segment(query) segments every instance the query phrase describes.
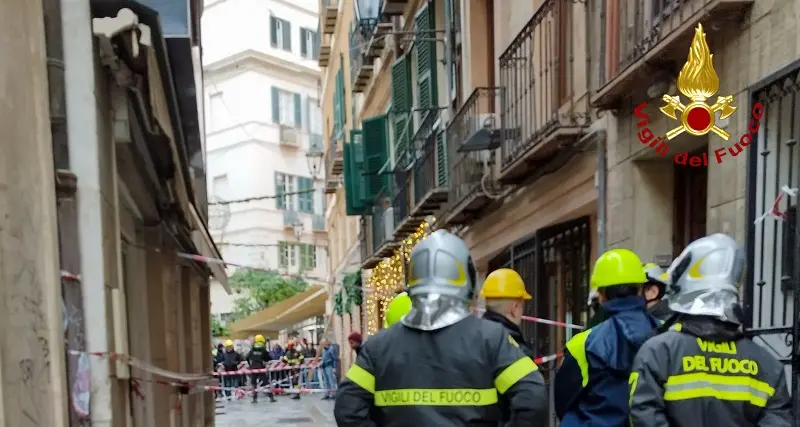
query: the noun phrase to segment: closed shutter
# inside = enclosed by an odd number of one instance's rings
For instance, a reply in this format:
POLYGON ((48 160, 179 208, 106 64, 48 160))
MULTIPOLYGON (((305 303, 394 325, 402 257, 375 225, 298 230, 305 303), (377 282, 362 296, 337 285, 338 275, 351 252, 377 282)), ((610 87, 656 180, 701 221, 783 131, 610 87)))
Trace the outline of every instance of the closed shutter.
POLYGON ((319 56, 319 47, 320 45, 319 32, 315 32, 313 33, 312 42, 312 59, 317 60, 319 56))
POLYGON ((283 32, 282 36, 283 46, 283 50, 291 52, 292 48, 291 39, 291 24, 287 21, 282 21, 282 30, 283 32))
POLYGON ((413 101, 411 87, 411 73, 410 62, 407 56, 403 55, 392 64, 392 86, 391 84, 392 106, 393 143, 394 145, 395 157, 398 167, 404 167, 407 163, 407 151, 413 127, 411 111, 413 105, 413 101))
POLYGON ((436 180, 437 187, 448 187, 448 168, 446 138, 445 132, 441 129, 436 135, 436 180))
POLYGON ((426 116, 432 113, 434 108, 438 107, 437 81, 436 70, 437 66, 436 57, 436 51, 435 32, 431 31, 435 29, 435 17, 433 7, 433 3, 428 3, 428 5, 422 8, 418 13, 415 19, 416 34, 424 38, 424 41, 416 42, 414 46, 417 64, 417 79, 419 107, 422 111, 423 123, 426 116))
POLYGON ((362 124, 363 136, 363 148, 365 181, 366 185, 366 197, 370 200, 375 200, 384 188, 388 189, 389 185, 389 174, 383 176, 378 174, 386 163, 388 158, 388 142, 387 115, 380 115, 363 120, 362 124))
POLYGON ((300 177, 300 186, 301 191, 307 191, 301 194, 300 208, 301 212, 310 213, 314 214, 314 199, 313 186, 313 182, 311 178, 305 177, 300 177))
POLYGON ((275 197, 276 205, 276 209, 285 209, 285 196, 281 196, 285 191, 284 177, 283 174, 276 172, 275 175, 275 191, 276 199, 275 197))
POLYGON ((271 90, 272 112, 272 119, 273 123, 278 124, 280 123, 280 92, 278 88, 272 85, 271 90))
POLYGON ((309 31, 303 28, 300 28, 300 52, 301 56, 306 57, 310 56, 308 54, 309 47, 307 44, 307 32, 309 31))
POLYGON ((295 93, 293 97, 294 99, 295 128, 302 129, 303 116, 302 113, 302 98, 299 93, 295 93))
POLYGON ((277 48, 278 46, 278 39, 277 20, 274 16, 270 16, 270 22, 269 20, 270 30, 270 43, 272 47, 277 48))
POLYGON ((342 104, 340 99, 342 95, 343 91, 341 87, 342 79, 342 71, 341 67, 337 73, 334 94, 334 135, 337 139, 340 135, 341 131, 343 127, 343 123, 341 121, 341 112, 342 104))
POLYGON ((363 163, 358 162, 358 144, 360 144, 362 135, 360 130, 351 130, 350 141, 344 144, 344 176, 345 198, 346 215, 363 215, 367 214, 367 206, 364 202, 363 197, 364 193, 363 186, 363 173, 362 171, 363 163))
POLYGON ((279 266, 282 268, 288 268, 288 244, 285 242, 278 242, 279 258, 279 266))
POLYGON ((339 114, 339 125, 340 123, 339 131, 340 133, 344 131, 346 121, 345 100, 344 76, 343 72, 343 68, 340 68, 339 72, 337 75, 338 108, 339 114))

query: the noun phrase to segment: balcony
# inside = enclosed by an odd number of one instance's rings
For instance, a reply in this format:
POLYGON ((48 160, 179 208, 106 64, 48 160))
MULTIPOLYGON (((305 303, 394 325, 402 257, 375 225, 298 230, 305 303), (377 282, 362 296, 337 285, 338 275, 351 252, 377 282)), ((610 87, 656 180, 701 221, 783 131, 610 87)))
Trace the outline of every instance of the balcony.
POLYGON ((465 224, 468 219, 478 214, 488 206, 493 199, 490 195, 498 194, 501 188, 495 173, 495 150, 509 132, 503 132, 496 126, 497 120, 496 115, 492 113, 502 91, 497 88, 476 88, 453 118, 446 131, 447 159, 453 162, 449 170, 449 187, 447 211, 444 217, 445 224, 456 225, 465 224))
POLYGON ((394 187, 396 190, 393 199, 392 208, 393 206, 394 222, 395 226, 393 236, 394 241, 401 242, 417 229, 422 218, 410 214, 413 205, 412 182, 412 174, 400 171, 394 173, 395 184, 394 187))
POLYGON ((361 267, 363 269, 371 269, 380 263, 381 259, 374 256, 373 243, 371 237, 371 218, 365 217, 359 218, 360 226, 358 235, 361 257, 362 262, 361 267))
POLYGON ((570 56, 575 51, 577 44, 571 42, 572 38, 565 29, 570 18, 564 11, 574 4, 567 0, 546 0, 499 58, 500 85, 503 89, 503 98, 499 104, 502 108, 500 122, 505 131, 501 146, 500 171, 498 178, 505 183, 520 183, 529 177, 536 176, 535 172, 548 162, 548 158, 558 152, 562 145, 578 139, 585 133, 589 108, 578 106, 574 101, 576 77, 570 56))
POLYGON ((341 182, 341 176, 343 172, 343 142, 341 139, 331 138, 325 155, 326 171, 326 193, 335 193, 341 182))
POLYGON ((322 135, 312 133, 308 135, 309 140, 309 144, 308 153, 323 153, 324 149, 322 135))
POLYGON ((320 67, 327 67, 329 63, 331 54, 332 42, 332 35, 328 34, 320 34, 320 41, 318 62, 320 67))
POLYGON ((396 248, 400 245, 393 240, 393 236, 395 228, 395 220, 390 193, 387 189, 383 189, 377 196, 373 215, 371 220, 372 228, 371 232, 372 238, 372 248, 374 248, 373 256, 381 259, 391 255, 396 248))
POLYGON ((316 233, 323 233, 326 231, 325 216, 320 214, 316 214, 312 216, 312 231, 316 233))
POLYGON ((372 58, 377 58, 381 56, 386 45, 385 39, 393 32, 396 27, 392 22, 379 22, 376 20, 374 27, 370 34, 365 47, 365 56, 372 58))
POLYGON ((403 16, 406 6, 411 2, 408 0, 383 0, 380 9, 382 17, 403 16))
POLYGON ((605 109, 619 108, 622 100, 633 93, 644 92, 654 82, 653 75, 660 73, 675 79, 682 66, 686 62, 695 27, 702 21, 707 33, 707 41, 713 53, 719 52, 723 44, 740 31, 746 14, 755 0, 618 0, 612 10, 595 10, 591 12, 591 25, 606 36, 592 44, 592 65, 600 64, 593 69, 592 86, 595 90, 591 100, 594 106, 605 109))
POLYGON ((299 218, 297 212, 292 210, 283 210, 283 223, 284 229, 294 229, 298 223, 299 218))
POLYGON ((447 200, 449 190, 448 186, 447 149, 444 131, 434 131, 422 145, 421 156, 416 159, 413 166, 414 202, 411 216, 420 217, 431 215, 438 211, 447 200))
POLYGON ((339 14, 338 5, 338 0, 321 0, 322 12, 321 16, 322 22, 322 34, 329 35, 334 34, 339 14))
POLYGON ((366 47, 377 24, 377 19, 361 19, 350 34, 350 65, 353 92, 358 93, 364 92, 373 75, 374 69, 374 56, 368 56, 366 47))
POLYGON ((298 134, 299 130, 292 126, 280 125, 279 136, 280 145, 284 147, 291 147, 295 148, 298 147, 299 139, 298 134))

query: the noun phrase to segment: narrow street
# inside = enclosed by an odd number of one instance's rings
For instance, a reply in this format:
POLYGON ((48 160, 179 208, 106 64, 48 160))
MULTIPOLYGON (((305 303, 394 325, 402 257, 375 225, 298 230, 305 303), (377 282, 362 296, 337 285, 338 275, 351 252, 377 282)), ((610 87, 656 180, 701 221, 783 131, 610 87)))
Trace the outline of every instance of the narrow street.
POLYGON ((270 403, 266 397, 255 404, 250 402, 249 398, 231 402, 226 407, 217 409, 217 414, 215 418, 215 427, 257 427, 270 426, 293 427, 332 427, 336 426, 333 416, 333 401, 323 401, 317 396, 305 396, 299 401, 293 400, 285 396, 277 396, 277 403, 270 403))

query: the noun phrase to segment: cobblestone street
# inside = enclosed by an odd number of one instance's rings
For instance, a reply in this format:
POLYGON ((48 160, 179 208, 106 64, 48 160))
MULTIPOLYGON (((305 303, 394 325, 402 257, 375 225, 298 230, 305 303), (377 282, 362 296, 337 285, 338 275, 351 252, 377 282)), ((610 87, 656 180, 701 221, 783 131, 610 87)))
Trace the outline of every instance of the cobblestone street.
POLYGON ((267 397, 260 398, 258 403, 254 404, 247 398, 229 403, 224 407, 218 407, 216 418, 215 427, 259 427, 270 426, 293 427, 332 427, 336 426, 333 416, 333 401, 324 401, 318 396, 305 396, 300 400, 292 400, 287 396, 277 396, 277 403, 270 403, 267 397))

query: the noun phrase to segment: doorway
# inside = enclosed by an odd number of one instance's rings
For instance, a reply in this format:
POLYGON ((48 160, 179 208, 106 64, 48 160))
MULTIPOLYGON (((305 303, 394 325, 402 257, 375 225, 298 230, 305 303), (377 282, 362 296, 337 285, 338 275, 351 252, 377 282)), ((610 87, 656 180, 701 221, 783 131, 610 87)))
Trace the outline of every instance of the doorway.
MULTIPOLYGON (((678 256, 688 244, 706 234, 706 220, 708 177, 708 167, 693 167, 674 164, 674 189, 673 194, 674 202, 672 250, 673 259, 678 256)), ((707 146, 689 155, 701 155, 708 150, 707 146)))

